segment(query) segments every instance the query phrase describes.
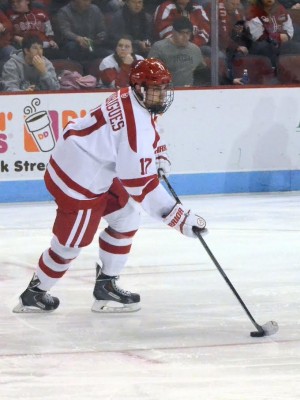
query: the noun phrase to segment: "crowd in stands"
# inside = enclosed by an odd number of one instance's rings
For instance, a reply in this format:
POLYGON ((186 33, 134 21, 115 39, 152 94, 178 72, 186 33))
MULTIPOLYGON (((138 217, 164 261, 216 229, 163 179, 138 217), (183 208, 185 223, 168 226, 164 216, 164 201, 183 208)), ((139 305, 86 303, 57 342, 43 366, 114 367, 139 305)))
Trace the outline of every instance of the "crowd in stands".
MULTIPOLYGON (((72 60, 81 65, 83 77, 91 75, 96 78, 94 87, 105 88, 116 88, 127 86, 130 67, 135 61, 148 57, 155 57, 161 59, 171 71, 175 87, 190 86, 207 86, 211 84, 210 78, 212 29, 211 25, 212 13, 210 0, 31 0, 0 0, 0 58, 2 90, 7 91, 57 90, 63 86, 56 66, 59 60, 61 65, 63 60, 72 60)), ((292 0, 218 0, 218 37, 219 51, 218 55, 221 68, 220 83, 242 85, 241 72, 237 69, 253 56, 269 60, 271 81, 276 83, 280 55, 300 55, 300 1, 292 0)))

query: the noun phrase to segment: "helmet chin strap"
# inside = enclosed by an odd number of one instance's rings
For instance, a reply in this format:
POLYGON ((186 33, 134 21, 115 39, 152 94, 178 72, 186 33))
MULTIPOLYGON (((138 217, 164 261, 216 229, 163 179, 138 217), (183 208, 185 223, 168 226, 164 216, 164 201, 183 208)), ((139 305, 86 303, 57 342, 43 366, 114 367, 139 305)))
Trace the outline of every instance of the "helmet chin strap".
POLYGON ((142 94, 142 91, 137 91, 135 86, 131 88, 133 89, 132 90, 134 95, 143 108, 145 108, 144 102, 145 94, 142 94))
POLYGON ((141 94, 143 103, 145 103, 146 99, 146 91, 144 86, 141 86, 141 94))

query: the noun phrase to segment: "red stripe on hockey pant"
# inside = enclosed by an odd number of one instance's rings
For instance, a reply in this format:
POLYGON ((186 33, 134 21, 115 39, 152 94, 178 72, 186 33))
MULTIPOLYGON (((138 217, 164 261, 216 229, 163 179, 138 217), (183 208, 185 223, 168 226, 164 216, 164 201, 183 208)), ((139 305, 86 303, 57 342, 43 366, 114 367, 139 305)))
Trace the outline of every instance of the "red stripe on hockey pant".
MULTIPOLYGON (((82 234, 83 228, 86 222, 87 214, 87 210, 84 210, 81 217, 80 222, 77 228, 76 232, 72 241, 70 245, 70 247, 74 247, 77 242, 80 235, 82 234)), ((85 229, 86 229, 88 225, 87 225, 85 229)), ((84 233, 83 231, 83 235, 84 237, 84 233)))
MULTIPOLYGON (((74 225, 77 218, 77 215, 80 210, 68 211, 63 210, 59 206, 53 228, 53 233, 57 238, 60 244, 64 245, 66 244, 71 233, 74 225)), ((106 201, 101 205, 102 206, 92 210, 90 217, 89 222, 86 228, 83 237, 77 247, 85 247, 91 243, 99 226, 100 221, 104 210, 106 205, 106 201)))
POLYGON ((75 258, 69 259, 65 259, 57 254, 50 248, 48 250, 49 255, 55 263, 60 264, 68 264, 75 258))
POLYGON ((129 238, 133 237, 137 231, 137 230, 132 231, 128 232, 118 232, 114 230, 110 227, 107 227, 105 230, 106 233, 110 236, 116 239, 120 239, 129 238))
POLYGON ((128 134, 128 141, 131 149, 135 152, 137 152, 137 142, 136 127, 131 100, 128 93, 128 88, 124 88, 120 90, 120 95, 125 115, 126 123, 128 134))
POLYGON ((84 129, 79 130, 71 129, 65 132, 63 136, 65 140, 70 136, 86 136, 92 133, 106 124, 106 122, 101 109, 99 108, 90 114, 96 118, 96 123, 91 126, 84 129))
POLYGON ((83 187, 71 179, 59 166, 55 161, 51 155, 50 162, 50 164, 56 173, 59 178, 70 188, 79 193, 83 195, 87 198, 94 198, 100 195, 95 193, 94 193, 83 187))
POLYGON ((116 254, 120 255, 123 254, 127 254, 129 253, 131 248, 131 244, 126 246, 115 246, 110 244, 106 242, 102 239, 99 239, 99 245, 101 249, 107 252, 112 254, 116 254))
POLYGON ((48 267, 44 262, 42 256, 41 256, 39 260, 39 266, 42 271, 49 277, 52 278, 61 278, 65 273, 68 269, 67 269, 63 271, 55 271, 48 267))

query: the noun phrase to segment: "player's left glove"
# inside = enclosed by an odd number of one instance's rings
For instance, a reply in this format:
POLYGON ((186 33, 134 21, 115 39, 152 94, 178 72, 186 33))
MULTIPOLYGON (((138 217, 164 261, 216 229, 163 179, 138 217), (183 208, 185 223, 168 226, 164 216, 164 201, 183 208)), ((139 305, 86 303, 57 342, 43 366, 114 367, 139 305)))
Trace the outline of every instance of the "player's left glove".
POLYGON ((169 214, 163 217, 163 222, 169 226, 177 230, 184 235, 190 237, 197 237, 193 231, 193 227, 197 228, 201 233, 207 233, 206 226, 206 221, 200 216, 190 211, 192 210, 185 210, 181 204, 176 204, 169 214))
POLYGON ((166 145, 160 145, 162 146, 158 146, 155 152, 156 159, 155 157, 156 166, 158 173, 159 177, 161 177, 161 174, 168 176, 170 172, 171 168, 171 163, 169 160, 168 154, 167 153, 167 149, 166 145))

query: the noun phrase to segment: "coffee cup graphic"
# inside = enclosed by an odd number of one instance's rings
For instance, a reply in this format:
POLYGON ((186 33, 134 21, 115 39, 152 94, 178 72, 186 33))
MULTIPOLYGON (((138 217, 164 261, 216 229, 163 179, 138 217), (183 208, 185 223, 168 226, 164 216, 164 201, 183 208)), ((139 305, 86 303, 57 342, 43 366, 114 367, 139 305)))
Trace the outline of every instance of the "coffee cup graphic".
POLYGON ((53 132, 51 126, 50 120, 47 111, 42 111, 32 114, 28 117, 25 120, 26 125, 29 132, 33 137, 35 142, 40 150, 40 151, 45 152, 51 151, 55 146, 55 141, 53 132))

